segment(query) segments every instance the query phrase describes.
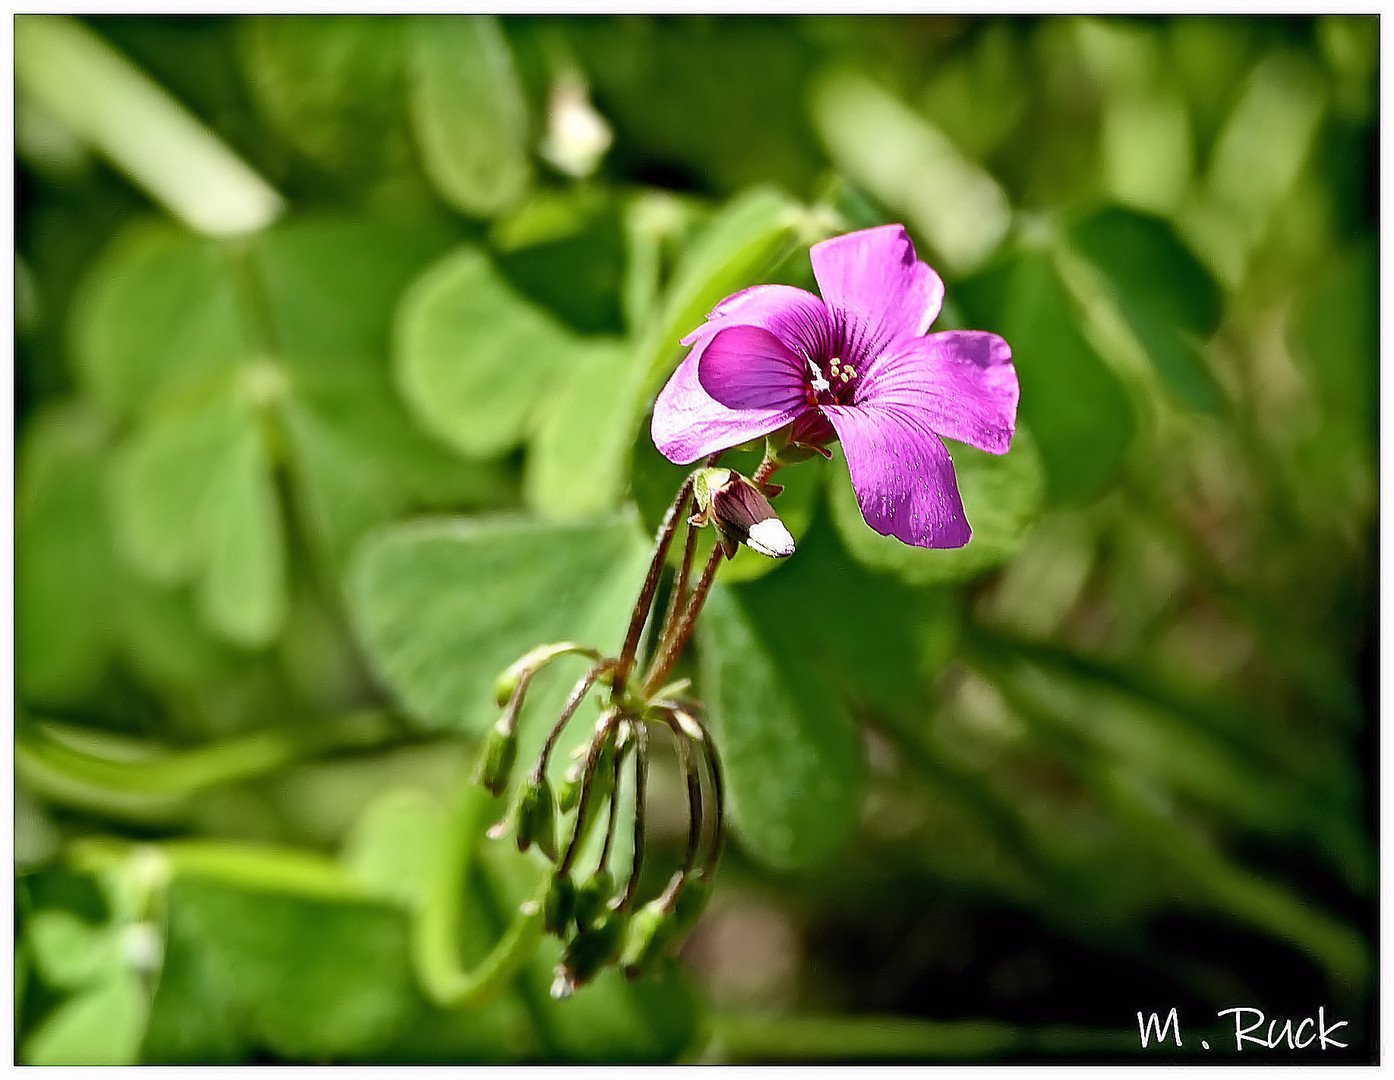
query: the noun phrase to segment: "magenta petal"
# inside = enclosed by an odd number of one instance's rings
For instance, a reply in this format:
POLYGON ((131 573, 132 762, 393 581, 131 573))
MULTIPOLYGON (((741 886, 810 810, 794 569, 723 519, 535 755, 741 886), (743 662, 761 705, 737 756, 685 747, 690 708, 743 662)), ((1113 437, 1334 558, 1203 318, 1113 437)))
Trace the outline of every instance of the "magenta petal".
POLYGON ((998 335, 980 331, 951 331, 910 340, 876 362, 857 390, 858 404, 876 403, 894 405, 919 416, 926 426, 937 433, 998 455, 1008 451, 1014 433, 1019 393, 1018 381, 1008 344, 998 335))
POLYGON ((658 396, 653 412, 651 432, 656 446, 664 456, 678 464, 690 464, 707 455, 767 434, 789 422, 798 410, 735 410, 716 402, 699 382, 699 364, 712 338, 698 343, 680 365, 658 396))
POLYGON ((739 325, 721 329, 708 341, 699 361, 698 376, 703 389, 716 401, 730 409, 755 410, 802 411, 805 401, 804 364, 781 340, 768 330, 754 326, 739 325))
POLYGON ((691 345, 725 327, 740 324, 760 326, 778 333, 778 327, 791 319, 816 319, 821 322, 827 322, 826 310, 821 300, 805 290, 785 285, 759 285, 744 290, 724 299, 712 310, 707 321, 682 339, 682 344, 691 345))
POLYGON ((950 456, 940 439, 912 412, 891 404, 870 403, 856 406, 830 406, 823 410, 839 435, 861 511, 868 524, 880 534, 890 535, 910 545, 931 548, 956 548, 967 544, 972 533, 963 509, 950 456))
POLYGON ((902 225, 886 225, 829 239, 813 246, 810 252, 813 270, 825 302, 831 310, 854 323, 852 329, 868 334, 874 343, 871 351, 900 337, 924 335, 939 313, 945 291, 939 275, 916 257, 915 248, 902 225))

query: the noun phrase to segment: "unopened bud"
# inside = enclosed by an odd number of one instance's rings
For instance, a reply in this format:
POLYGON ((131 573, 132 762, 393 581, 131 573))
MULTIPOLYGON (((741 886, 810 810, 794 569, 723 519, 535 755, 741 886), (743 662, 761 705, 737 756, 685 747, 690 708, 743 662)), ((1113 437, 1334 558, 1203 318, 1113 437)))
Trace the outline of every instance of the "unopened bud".
POLYGON ((672 906, 660 896, 643 907, 630 921, 620 962, 629 978, 634 978, 649 970, 664 957, 676 937, 676 917, 672 906))
POLYGON ((521 681, 561 656, 569 654, 582 654, 595 659, 599 658, 598 652, 593 648, 570 642, 557 642, 536 647, 518 659, 498 676, 495 683, 495 696, 497 704, 501 707, 505 706, 517 690, 521 681))
POLYGON ((566 945, 552 990, 553 997, 564 997, 591 980, 604 968, 616 960, 624 943, 626 919, 620 914, 609 912, 593 926, 581 930, 566 945))
POLYGON ((608 902, 613 890, 613 881, 610 874, 605 869, 599 869, 576 890, 574 910, 577 925, 583 929, 597 922, 605 914, 608 902))
POLYGON ((786 558, 795 552, 794 540, 772 507, 765 493, 751 481, 733 470, 713 467, 700 470, 694 483, 694 491, 702 523, 711 522, 716 525, 727 555, 732 557, 737 543, 743 543, 759 553, 774 558, 786 558))
POLYGON ((521 793, 516 815, 516 836, 519 852, 525 852, 534 842, 549 859, 555 861, 557 857, 555 837, 555 818, 553 794, 547 781, 544 777, 528 784, 521 793))
POLYGON ((576 762, 568 768, 557 791, 557 809, 563 814, 568 813, 576 807, 584 780, 584 759, 576 762))
POLYGON ((500 722, 492 728, 484 746, 475 780, 497 797, 502 794, 507 786, 516 760, 517 750, 517 735, 505 724, 500 722))
POLYGON ((574 912, 577 890, 571 878, 565 874, 557 874, 553 878, 543 903, 544 925, 546 932, 559 937, 564 937, 574 912))

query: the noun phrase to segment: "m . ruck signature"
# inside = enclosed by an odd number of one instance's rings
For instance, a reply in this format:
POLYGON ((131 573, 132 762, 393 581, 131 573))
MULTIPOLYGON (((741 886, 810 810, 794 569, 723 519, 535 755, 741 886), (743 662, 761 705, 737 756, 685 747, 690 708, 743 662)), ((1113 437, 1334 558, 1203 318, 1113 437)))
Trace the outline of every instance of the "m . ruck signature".
MULTIPOLYGON (((1247 1005, 1220 1010, 1216 1019, 1234 1018, 1234 1050, 1255 1049, 1322 1050, 1347 1048, 1348 1044, 1333 1037, 1338 1030, 1348 1025, 1348 1021, 1339 1020, 1328 1023, 1323 1006, 1319 1007, 1317 1014, 1296 1020, 1290 1018, 1269 1020, 1261 1009, 1247 1005)), ((1137 1015, 1141 1045, 1145 1050, 1151 1042, 1162 1044, 1170 1037, 1178 1049, 1184 1046, 1177 1010, 1174 1006, 1162 1020, 1156 1012, 1145 1015, 1140 1010, 1137 1015)), ((1203 1038, 1200 1043, 1202 1049, 1211 1050, 1211 1044, 1203 1038)))

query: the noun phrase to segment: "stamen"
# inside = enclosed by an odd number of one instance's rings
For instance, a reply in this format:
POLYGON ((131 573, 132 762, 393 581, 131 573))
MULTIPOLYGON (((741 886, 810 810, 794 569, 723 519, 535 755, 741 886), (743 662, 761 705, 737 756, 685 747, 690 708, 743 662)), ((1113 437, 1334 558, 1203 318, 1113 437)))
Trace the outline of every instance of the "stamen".
POLYGON ((820 392, 825 392, 831 389, 831 384, 825 379, 821 370, 815 361, 810 358, 808 362, 813 374, 811 385, 814 390, 820 392))

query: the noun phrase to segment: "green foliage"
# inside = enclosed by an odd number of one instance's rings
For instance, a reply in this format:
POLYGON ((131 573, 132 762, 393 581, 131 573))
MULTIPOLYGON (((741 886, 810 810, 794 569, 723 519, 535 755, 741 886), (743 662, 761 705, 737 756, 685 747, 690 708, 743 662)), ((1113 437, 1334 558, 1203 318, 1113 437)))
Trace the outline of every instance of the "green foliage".
MULTIPOLYGON (((1376 22, 1366 17, 1108 19, 461 17, 20 18, 16 24, 16 1057, 22 1064, 628 1062, 831 1059, 1085 1059, 1137 1049, 1120 983, 1200 1017, 1244 1000, 1274 1010, 1279 982, 1349 1021, 1352 1060, 1371 1054, 1377 861, 1371 828, 1378 346, 1376 22), (522 654, 560 640, 618 652, 659 523, 687 473, 652 446, 649 411, 691 332, 725 296, 764 281, 815 289, 807 248, 827 235, 900 220, 947 285, 939 329, 992 329, 1009 342, 1021 387, 1018 429, 1005 456, 949 444, 973 539, 958 551, 918 550, 873 532, 861 516, 841 452, 780 470, 775 505, 798 550, 778 562, 743 548, 725 564, 672 679, 713 733, 727 782, 729 847, 687 946, 632 983, 611 968, 563 1002, 549 994, 563 947, 534 924, 550 865, 484 833, 508 812, 570 686, 592 661, 571 649, 537 676, 519 720, 511 787, 501 798, 467 782, 501 711, 494 680, 522 654), (569 139, 600 163, 576 178, 553 150, 569 139)), ((670 740, 655 733, 638 909, 654 899, 685 854, 687 795, 670 740)), ((633 856, 635 792, 623 770, 608 880, 622 884, 633 856)), ((598 716, 590 699, 558 741, 546 781, 555 792, 598 716)), ((595 826, 571 875, 578 887, 595 876, 604 830, 595 826)), ((660 617, 683 553, 680 533, 656 592, 660 617)), ((762 445, 729 449, 721 465, 754 473, 762 445)))
POLYGON ((775 657, 762 639, 749 609, 722 589, 716 590, 706 608, 702 640, 702 677, 715 736, 728 760, 727 772, 733 829, 752 855, 780 869, 798 869, 824 860, 844 842, 855 820, 863 791, 863 769, 856 731, 835 702, 789 673, 800 669, 788 656, 775 657))
POLYGON ((574 640, 600 643, 601 648, 617 650, 631 604, 646 567, 646 553, 632 521, 573 527, 543 526, 521 521, 439 521, 403 525, 377 535, 362 547, 349 575, 350 604, 356 625, 380 672, 414 718, 431 728, 482 731, 495 719, 494 679, 509 663, 541 641, 574 640))

